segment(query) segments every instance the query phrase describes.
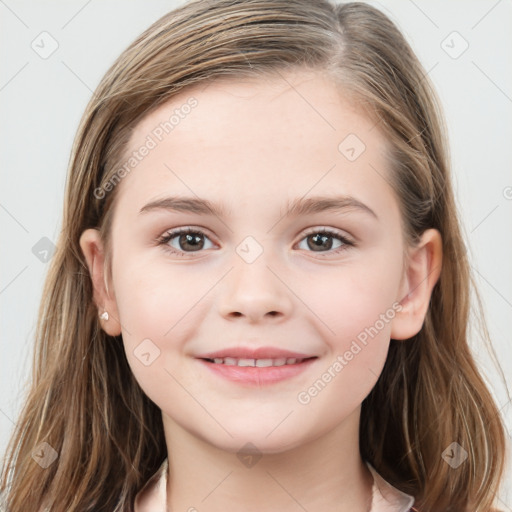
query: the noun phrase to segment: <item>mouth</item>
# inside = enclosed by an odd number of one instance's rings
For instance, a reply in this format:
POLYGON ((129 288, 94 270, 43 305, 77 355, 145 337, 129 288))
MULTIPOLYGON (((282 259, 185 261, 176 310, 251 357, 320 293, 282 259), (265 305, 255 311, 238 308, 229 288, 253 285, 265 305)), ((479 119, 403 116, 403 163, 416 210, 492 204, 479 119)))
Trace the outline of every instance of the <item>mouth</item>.
POLYGON ((215 358, 207 358, 201 359, 207 362, 220 365, 244 367, 254 367, 258 368, 275 367, 279 367, 287 365, 294 365, 303 363, 305 361, 316 358, 316 356, 303 358, 288 357, 290 358, 278 358, 274 359, 270 358, 261 359, 251 358, 237 358, 233 357, 215 358))
POLYGON ((296 376, 307 370, 319 357, 305 354, 267 348, 263 347, 255 350, 239 349, 231 349, 203 355, 195 358, 213 375, 247 387, 270 385, 296 376))

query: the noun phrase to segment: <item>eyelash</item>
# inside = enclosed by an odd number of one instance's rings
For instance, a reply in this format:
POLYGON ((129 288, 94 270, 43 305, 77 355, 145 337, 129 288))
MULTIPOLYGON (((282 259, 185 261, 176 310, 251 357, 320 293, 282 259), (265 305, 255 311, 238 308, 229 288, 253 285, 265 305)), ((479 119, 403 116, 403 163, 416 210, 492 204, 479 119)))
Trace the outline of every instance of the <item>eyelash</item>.
MULTIPOLYGON (((177 228, 166 233, 157 239, 157 243, 167 251, 174 255, 181 256, 197 253, 204 252, 203 250, 195 251, 178 251, 167 244, 175 237, 184 234, 192 234, 204 236, 205 238, 209 238, 204 232, 199 229, 189 228, 177 228)), ((334 250, 318 251, 319 257, 325 257, 324 254, 338 254, 356 245, 355 243, 336 231, 329 228, 316 228, 305 233, 301 241, 310 236, 316 234, 326 235, 337 239, 342 242, 342 245, 334 250)), ((306 251, 309 252, 318 252, 316 251, 306 251)))

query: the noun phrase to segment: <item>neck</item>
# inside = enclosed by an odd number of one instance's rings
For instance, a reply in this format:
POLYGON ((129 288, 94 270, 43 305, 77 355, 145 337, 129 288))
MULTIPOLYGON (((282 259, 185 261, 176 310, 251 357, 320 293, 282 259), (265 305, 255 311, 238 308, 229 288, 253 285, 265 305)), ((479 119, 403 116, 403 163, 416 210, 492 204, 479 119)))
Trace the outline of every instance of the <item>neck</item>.
POLYGON ((228 510, 243 510, 249 512, 316 510, 343 512, 365 512, 370 511, 373 479, 366 465, 360 456, 358 431, 360 409, 338 427, 315 440, 284 452, 241 456, 218 448, 184 430, 167 416, 163 415, 169 465, 167 496, 168 510, 177 510, 209 512, 224 512, 228 510))

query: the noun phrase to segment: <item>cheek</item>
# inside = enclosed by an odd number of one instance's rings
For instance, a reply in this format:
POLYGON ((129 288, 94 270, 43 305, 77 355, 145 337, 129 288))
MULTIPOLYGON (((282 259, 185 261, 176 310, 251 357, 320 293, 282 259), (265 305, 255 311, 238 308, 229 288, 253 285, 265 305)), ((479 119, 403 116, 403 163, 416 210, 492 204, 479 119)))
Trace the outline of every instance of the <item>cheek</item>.
POLYGON ((310 292, 308 304, 317 315, 314 328, 323 332, 328 351, 325 368, 316 376, 318 384, 309 394, 306 390, 305 402, 314 398, 317 405, 328 407, 330 401, 356 406, 371 390, 378 378, 385 362, 389 345, 392 321, 400 307, 396 301, 401 275, 401 262, 398 251, 391 265, 389 255, 384 251, 374 254, 366 261, 340 268, 334 272, 326 273, 324 278, 316 276, 315 285, 309 288, 310 292), (323 392, 323 385, 328 383, 328 390, 323 392))
POLYGON ((357 409, 376 384, 386 360, 389 346, 392 321, 399 306, 393 302, 393 296, 384 285, 380 289, 372 286, 374 276, 366 274, 367 282, 363 279, 356 281, 357 275, 352 274, 351 278, 345 281, 345 293, 341 291, 325 303, 324 319, 335 334, 324 329, 326 345, 330 346, 325 363, 306 385, 300 389, 296 395, 296 400, 299 405, 301 417, 310 422, 312 431, 317 428, 320 420, 323 428, 339 424, 357 409))
POLYGON ((401 277, 401 265, 399 254, 391 265, 386 254, 376 254, 350 265, 333 268, 322 274, 317 273, 307 289, 303 289, 301 293, 308 298, 307 303, 316 314, 326 336, 331 342, 333 349, 342 350, 361 334, 360 338, 364 338, 364 332, 376 326, 380 338, 384 339, 390 334, 391 320, 395 317, 397 305, 396 301, 401 277))
POLYGON ((135 259, 131 261, 119 261, 115 286, 119 316, 131 341, 136 342, 135 336, 153 337, 161 341, 171 337, 170 333, 179 327, 187 325, 191 312, 215 281, 214 276, 183 271, 178 265, 171 266, 161 262, 146 262, 135 259))
POLYGON ((212 285, 213 277, 206 278, 190 273, 184 273, 176 264, 174 268, 165 264, 146 261, 142 258, 120 259, 117 263, 114 283, 119 316, 122 326, 123 341, 128 361, 137 380, 145 391, 157 388, 171 377, 164 371, 169 368, 168 360, 175 360, 192 334, 204 305, 201 299, 212 285))
POLYGON ((116 263, 114 281, 118 312, 122 327, 123 342, 127 359, 135 378, 146 395, 161 408, 172 398, 172 411, 185 413, 190 407, 189 398, 178 383, 183 380, 176 367, 180 368, 180 360, 183 348, 192 335, 204 305, 200 299, 212 285, 212 277, 207 279, 180 271, 178 264, 174 267, 141 258, 124 259, 120 258, 116 263))

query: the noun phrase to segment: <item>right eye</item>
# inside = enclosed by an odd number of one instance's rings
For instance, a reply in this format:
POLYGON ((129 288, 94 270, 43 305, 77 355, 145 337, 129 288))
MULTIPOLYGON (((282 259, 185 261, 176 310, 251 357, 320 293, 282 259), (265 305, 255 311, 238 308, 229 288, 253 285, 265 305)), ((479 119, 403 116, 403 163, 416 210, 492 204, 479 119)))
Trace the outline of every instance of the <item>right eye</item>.
POLYGON ((179 228, 165 233, 163 236, 158 239, 158 243, 171 252, 181 256, 187 253, 196 252, 201 252, 202 249, 208 249, 214 246, 205 233, 197 229, 187 228, 179 228))

